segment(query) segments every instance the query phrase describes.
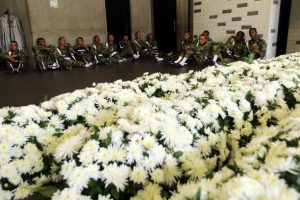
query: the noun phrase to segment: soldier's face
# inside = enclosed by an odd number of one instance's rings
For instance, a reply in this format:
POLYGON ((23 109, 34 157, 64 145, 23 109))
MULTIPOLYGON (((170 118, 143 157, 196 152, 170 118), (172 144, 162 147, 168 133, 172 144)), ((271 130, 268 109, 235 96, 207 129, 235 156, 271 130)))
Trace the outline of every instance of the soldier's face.
POLYGON ((249 32, 250 37, 256 39, 257 37, 257 32, 255 30, 251 29, 249 32))
POLYGON ((18 44, 14 42, 10 44, 10 49, 14 51, 18 49, 18 44))
POLYGON ((141 33, 139 31, 138 33, 136 33, 135 37, 137 38, 135 39, 140 39, 141 37, 141 33))
POLYGON ((42 46, 42 47, 46 46, 46 41, 44 40, 39 40, 37 44, 38 46, 42 46))
POLYGON ((95 37, 95 42, 100 43, 100 37, 98 36, 95 37))
POLYGON ((83 40, 81 39, 77 39, 77 41, 76 41, 78 45, 83 45, 83 40))
POLYGON ((200 36, 199 38, 199 42, 201 45, 205 44, 207 40, 205 36, 200 36))
POLYGON ((109 35, 108 39, 110 43, 111 42, 114 42, 114 36, 113 35, 109 35))
POLYGON ((184 40, 189 40, 190 38, 190 34, 186 33, 184 35, 184 40))
POLYGON ((125 42, 128 42, 129 40, 128 36, 124 36, 123 39, 125 42))
POLYGON ((63 38, 59 41, 59 45, 64 46, 66 44, 66 40, 67 39, 63 38))
POLYGON ((236 34, 236 41, 243 41, 244 39, 244 38, 243 34, 239 32, 239 33, 236 34))

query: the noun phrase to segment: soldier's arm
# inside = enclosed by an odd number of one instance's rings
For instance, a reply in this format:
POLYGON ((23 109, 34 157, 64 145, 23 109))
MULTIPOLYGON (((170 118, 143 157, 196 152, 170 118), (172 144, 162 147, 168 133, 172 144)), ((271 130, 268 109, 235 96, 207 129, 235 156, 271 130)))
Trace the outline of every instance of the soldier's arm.
POLYGON ((260 58, 264 58, 266 54, 267 46, 266 42, 264 40, 260 40, 262 41, 260 47, 260 51, 259 56, 260 58))

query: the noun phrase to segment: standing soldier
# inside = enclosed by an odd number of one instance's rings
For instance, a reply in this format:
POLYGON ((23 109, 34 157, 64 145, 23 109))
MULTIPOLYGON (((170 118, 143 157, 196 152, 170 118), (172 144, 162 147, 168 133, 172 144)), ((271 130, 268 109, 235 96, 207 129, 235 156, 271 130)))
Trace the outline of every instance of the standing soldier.
MULTIPOLYGON (((188 49, 185 55, 185 58, 187 59, 182 59, 189 61, 194 64, 203 67, 205 67, 211 64, 213 52, 213 48, 212 43, 208 42, 205 34, 201 34, 197 40, 198 41, 194 43, 190 49, 188 49)), ((181 62, 176 65, 177 66, 184 66, 188 64, 185 62, 181 62)))
POLYGON ((139 58, 140 57, 144 58, 148 56, 149 54, 147 47, 147 45, 145 41, 143 40, 142 39, 140 31, 137 31, 135 34, 135 40, 133 42, 133 47, 134 51, 137 56, 135 56, 135 58, 139 58))
POLYGON ((130 40, 129 42, 129 38, 128 35, 124 35, 123 38, 123 40, 119 42, 119 46, 121 53, 122 56, 126 58, 132 59, 134 57, 134 53, 130 40))
POLYGON ((40 68, 41 71, 46 71, 46 69, 56 69, 60 67, 59 65, 57 52, 55 47, 52 45, 47 45, 45 39, 43 38, 38 38, 37 41, 37 45, 32 48, 33 52, 39 68, 40 68))
POLYGON ((267 46, 266 41, 258 37, 256 28, 250 28, 249 30, 249 34, 251 38, 252 39, 248 41, 248 45, 249 51, 252 55, 253 54, 254 59, 263 59, 265 57, 267 46))
POLYGON ((83 38, 82 37, 78 37, 76 40, 76 45, 73 47, 75 52, 76 60, 83 62, 85 65, 85 67, 91 67, 93 64, 93 60, 92 53, 88 45, 86 45, 83 38))
POLYGON ((65 37, 60 37, 58 40, 58 45, 57 50, 59 58, 58 59, 61 66, 66 69, 71 71, 72 69, 72 67, 85 67, 85 65, 83 62, 77 61, 76 60, 74 53, 75 53, 74 49, 71 46, 66 40, 65 37))
POLYGON ((185 55, 190 48, 191 48, 192 44, 193 41, 192 41, 190 32, 189 31, 185 31, 184 34, 183 38, 184 38, 180 45, 178 53, 179 53, 179 56, 177 60, 175 61, 171 61, 168 63, 172 64, 176 64, 180 62, 185 63, 187 58, 185 58, 185 55))
POLYGON ((114 41, 114 36, 111 34, 108 35, 108 40, 105 44, 106 50, 108 54, 110 60, 114 63, 124 63, 128 61, 122 56, 118 53, 118 48, 114 41))
POLYGON ((217 60, 219 56, 220 57, 222 58, 221 63, 225 64, 236 61, 241 61, 245 59, 248 55, 248 49, 245 40, 245 36, 244 32, 240 31, 238 31, 236 35, 229 38, 225 44, 221 44, 217 47, 216 52, 216 54, 213 59, 213 60, 215 64, 217 60))
POLYGON ((3 53, 3 56, 6 61, 8 67, 11 71, 13 73, 19 73, 24 67, 26 60, 26 56, 24 52, 24 51, 18 49, 18 43, 15 41, 11 41, 10 46, 10 51, 6 52, 3 53))
POLYGON ((96 62, 96 64, 104 64, 106 65, 111 64, 108 53, 104 44, 100 42, 100 37, 99 35, 95 35, 93 38, 93 43, 91 45, 92 53, 94 58, 96 62))

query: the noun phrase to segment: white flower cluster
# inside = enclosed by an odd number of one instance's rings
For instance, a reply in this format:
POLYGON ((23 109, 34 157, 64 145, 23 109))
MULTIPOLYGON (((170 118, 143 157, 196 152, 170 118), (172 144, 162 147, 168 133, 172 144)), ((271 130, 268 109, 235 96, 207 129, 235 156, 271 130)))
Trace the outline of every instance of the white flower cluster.
POLYGON ((253 64, 237 62, 228 67, 209 67, 200 72, 191 72, 175 76, 166 74, 147 74, 132 81, 119 81, 99 84, 95 87, 64 94, 42 103, 40 107, 36 106, 0 109, 0 198, 5 199, 23 199, 38 191, 46 185, 53 182, 66 186, 63 190, 54 192, 52 199, 135 199, 180 199, 193 198, 200 187, 202 199, 300 199, 300 124, 300 52, 264 61, 257 61, 253 64))

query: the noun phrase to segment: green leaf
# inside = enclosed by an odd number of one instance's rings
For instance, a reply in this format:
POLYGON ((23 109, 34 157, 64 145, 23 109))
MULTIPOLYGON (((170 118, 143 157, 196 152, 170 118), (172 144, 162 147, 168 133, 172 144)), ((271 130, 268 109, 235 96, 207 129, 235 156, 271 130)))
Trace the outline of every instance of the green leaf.
POLYGON ((57 187, 51 186, 45 186, 37 188, 33 191, 39 193, 43 196, 49 198, 51 198, 53 195, 58 189, 57 187))
POLYGON ((196 200, 200 200, 201 198, 201 188, 199 188, 196 193, 194 199, 196 200))
POLYGON ((114 199, 119 199, 119 193, 114 185, 111 189, 111 193, 114 199))
POLYGON ((177 159, 184 154, 183 153, 182 151, 178 151, 173 153, 173 157, 177 158, 177 159))

